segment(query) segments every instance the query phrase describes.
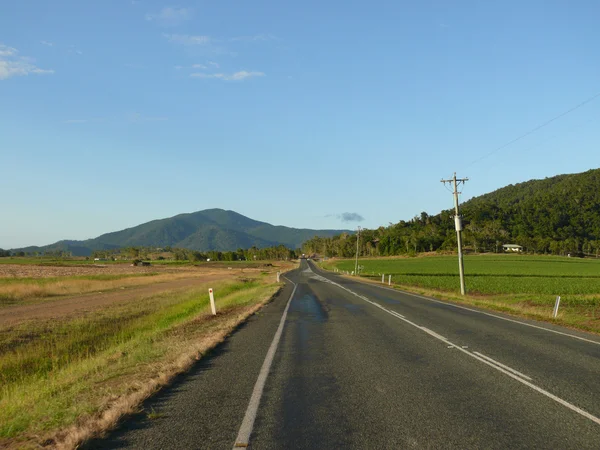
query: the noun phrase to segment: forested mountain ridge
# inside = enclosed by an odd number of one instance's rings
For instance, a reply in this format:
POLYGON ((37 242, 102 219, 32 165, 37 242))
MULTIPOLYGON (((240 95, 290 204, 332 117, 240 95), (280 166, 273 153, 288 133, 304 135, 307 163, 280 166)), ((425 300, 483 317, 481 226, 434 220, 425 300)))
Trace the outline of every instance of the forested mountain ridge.
POLYGON ((278 226, 254 220, 233 211, 218 209, 210 209, 191 213, 182 214, 169 218, 156 220, 123 230, 104 234, 96 238, 82 241, 64 240, 44 247, 29 247, 10 250, 13 252, 38 253, 62 251, 77 256, 87 256, 98 250, 109 250, 127 247, 165 247, 182 248, 199 251, 233 251, 238 249, 275 247, 281 245, 294 249, 299 248, 304 241, 317 235, 326 237, 340 234, 343 230, 322 230, 300 229, 278 226))
MULTIPOLYGON (((461 213, 463 217, 465 246, 474 251, 501 251, 504 243, 521 244, 527 252, 563 254, 568 253, 582 253, 595 254, 600 252, 600 168, 582 173, 562 175, 510 185, 490 193, 473 198, 461 205, 461 213)), ((374 230, 362 230, 361 246, 363 255, 388 255, 409 254, 418 252, 456 249, 456 237, 453 220, 454 210, 446 210, 434 216, 423 213, 409 221, 401 221, 396 224, 374 230)), ((306 242, 303 248, 306 252, 315 252, 335 256, 353 256, 356 246, 356 238, 348 233, 327 239, 315 238, 306 242)))

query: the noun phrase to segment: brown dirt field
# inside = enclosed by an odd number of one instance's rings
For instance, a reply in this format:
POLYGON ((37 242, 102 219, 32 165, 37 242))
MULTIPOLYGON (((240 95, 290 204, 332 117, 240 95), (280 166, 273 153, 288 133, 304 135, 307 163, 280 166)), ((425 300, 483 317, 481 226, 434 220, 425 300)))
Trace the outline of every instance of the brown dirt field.
POLYGON ((115 303, 122 303, 148 296, 155 295, 169 291, 189 289, 211 282, 228 279, 245 274, 250 274, 250 270, 246 269, 243 274, 237 270, 212 271, 209 273, 192 275, 188 278, 137 287, 130 287, 125 289, 103 293, 94 293, 50 299, 41 303, 5 307, 0 310, 0 326, 12 326, 20 322, 39 319, 56 319, 71 318, 88 313, 95 310, 100 309, 115 303))
POLYGON ((19 265, 18 264, 2 264, 0 267, 0 278, 19 278, 23 277, 30 278, 45 278, 71 276, 103 275, 108 274, 112 275, 148 273, 154 273, 158 272, 163 273, 187 271, 197 271, 195 267, 191 266, 174 267, 156 266, 145 267, 141 266, 132 266, 129 264, 109 265, 66 266, 19 265))

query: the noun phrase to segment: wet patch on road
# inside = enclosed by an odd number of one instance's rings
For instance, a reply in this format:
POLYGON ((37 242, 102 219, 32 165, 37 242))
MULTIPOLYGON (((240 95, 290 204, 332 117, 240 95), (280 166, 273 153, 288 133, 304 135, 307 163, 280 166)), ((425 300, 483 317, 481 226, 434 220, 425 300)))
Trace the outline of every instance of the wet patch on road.
POLYGON ((323 305, 312 295, 306 294, 298 299, 296 299, 291 303, 289 313, 291 315, 298 314, 300 319, 308 319, 317 322, 324 322, 328 320, 328 314, 323 305))

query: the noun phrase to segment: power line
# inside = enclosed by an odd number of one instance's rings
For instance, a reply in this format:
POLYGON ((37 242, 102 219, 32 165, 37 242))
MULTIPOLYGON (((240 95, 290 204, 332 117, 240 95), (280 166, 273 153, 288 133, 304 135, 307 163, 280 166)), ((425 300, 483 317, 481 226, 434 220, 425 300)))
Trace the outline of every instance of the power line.
POLYGON ((557 120, 563 117, 587 104, 591 102, 600 96, 600 92, 596 94, 580 103, 566 111, 558 115, 536 127, 505 144, 493 150, 479 158, 470 163, 467 167, 469 167, 484 159, 501 150, 517 142, 526 137, 547 126, 557 120))

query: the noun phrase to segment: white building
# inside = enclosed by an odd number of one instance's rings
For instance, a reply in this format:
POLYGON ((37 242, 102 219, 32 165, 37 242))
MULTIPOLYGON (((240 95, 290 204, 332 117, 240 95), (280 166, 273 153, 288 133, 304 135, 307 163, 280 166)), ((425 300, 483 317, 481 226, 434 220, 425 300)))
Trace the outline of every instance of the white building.
POLYGON ((519 245, 513 244, 504 244, 503 247, 504 251, 507 252, 521 252, 523 251, 523 247, 519 245))

